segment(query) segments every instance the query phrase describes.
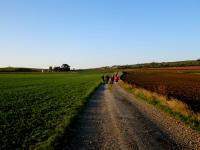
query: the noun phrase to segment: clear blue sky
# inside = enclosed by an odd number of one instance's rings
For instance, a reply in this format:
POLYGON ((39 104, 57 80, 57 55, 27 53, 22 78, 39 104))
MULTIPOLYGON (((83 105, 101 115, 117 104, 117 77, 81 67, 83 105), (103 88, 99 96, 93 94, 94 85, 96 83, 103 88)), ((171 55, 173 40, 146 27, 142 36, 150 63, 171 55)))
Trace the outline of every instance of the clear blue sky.
POLYGON ((31 67, 48 68, 48 66, 60 65, 63 63, 67 63, 76 68, 82 68, 97 67, 109 65, 131 64, 156 61, 166 61, 187 60, 200 58, 200 0, 0 0, 0 67, 12 66, 23 67, 31 67))

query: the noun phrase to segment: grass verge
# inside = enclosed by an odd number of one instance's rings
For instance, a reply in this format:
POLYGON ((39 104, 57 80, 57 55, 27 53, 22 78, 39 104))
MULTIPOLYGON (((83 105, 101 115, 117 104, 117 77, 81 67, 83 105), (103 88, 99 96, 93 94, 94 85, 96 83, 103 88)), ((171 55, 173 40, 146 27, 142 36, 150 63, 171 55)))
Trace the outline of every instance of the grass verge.
POLYGON ((77 105, 76 109, 72 112, 70 116, 66 116, 64 119, 63 123, 58 126, 56 130, 56 133, 53 135, 46 141, 39 143, 38 144, 31 147, 31 149, 38 150, 44 150, 48 149, 49 150, 60 149, 62 146, 64 142, 64 140, 71 136, 71 128, 69 127, 72 127, 74 123, 78 116, 79 115, 82 113, 85 108, 85 107, 88 102, 88 101, 94 92, 100 87, 101 83, 100 82, 97 86, 92 89, 91 90, 88 94, 84 99, 85 100, 81 101, 79 105, 77 105))
POLYGON ((188 125, 194 129, 200 131, 200 114, 197 114, 192 111, 186 104, 178 100, 174 99, 168 99, 164 96, 160 95, 156 93, 151 92, 141 88, 138 88, 133 85, 128 84, 123 82, 124 81, 120 81, 119 84, 120 86, 130 93, 139 98, 143 100, 144 100, 150 104, 154 105, 157 108, 164 111, 172 116, 188 125))

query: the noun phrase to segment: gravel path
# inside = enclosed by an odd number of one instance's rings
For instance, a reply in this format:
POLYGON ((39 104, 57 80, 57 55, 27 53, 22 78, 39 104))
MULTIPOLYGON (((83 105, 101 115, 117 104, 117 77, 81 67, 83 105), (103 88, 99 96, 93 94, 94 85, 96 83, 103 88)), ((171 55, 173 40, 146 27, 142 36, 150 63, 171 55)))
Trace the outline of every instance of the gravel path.
POLYGON ((86 150, 93 150, 106 149, 110 150, 127 149, 138 149, 151 150, 160 149, 158 150, 167 149, 200 149, 200 134, 169 116, 169 115, 155 108, 151 105, 146 103, 145 101, 139 100, 134 97, 130 94, 125 91, 117 85, 113 85, 112 92, 108 89, 107 85, 102 85, 92 97, 87 106, 84 112, 77 121, 76 125, 73 130, 73 135, 70 140, 66 140, 66 144, 63 149, 77 150, 81 149, 86 150))

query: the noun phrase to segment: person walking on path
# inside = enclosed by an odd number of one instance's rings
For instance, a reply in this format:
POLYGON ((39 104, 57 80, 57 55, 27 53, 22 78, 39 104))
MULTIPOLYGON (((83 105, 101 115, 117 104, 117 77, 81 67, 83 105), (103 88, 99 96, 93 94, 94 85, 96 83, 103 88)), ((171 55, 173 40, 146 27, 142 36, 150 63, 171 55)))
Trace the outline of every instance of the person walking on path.
POLYGON ((102 79, 103 84, 105 84, 105 76, 104 75, 101 77, 102 79))
POLYGON ((117 82, 120 80, 120 77, 118 76, 118 72, 114 77, 114 81, 117 82))
POLYGON ((111 78, 111 84, 113 84, 115 79, 115 78, 114 74, 111 78))
POLYGON ((110 78, 107 74, 106 76, 106 84, 108 84, 110 79, 110 78))

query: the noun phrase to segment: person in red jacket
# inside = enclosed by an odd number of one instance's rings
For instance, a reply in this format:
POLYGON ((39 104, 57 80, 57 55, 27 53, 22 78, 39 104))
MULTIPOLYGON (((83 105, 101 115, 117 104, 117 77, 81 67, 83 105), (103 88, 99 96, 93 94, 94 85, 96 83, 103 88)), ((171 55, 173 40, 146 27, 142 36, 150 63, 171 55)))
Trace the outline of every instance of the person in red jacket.
POLYGON ((118 72, 115 76, 115 80, 114 78, 115 82, 118 82, 120 79, 119 75, 118 77, 118 72))
POLYGON ((116 82, 117 82, 121 79, 120 78, 117 74, 116 78, 116 82))

